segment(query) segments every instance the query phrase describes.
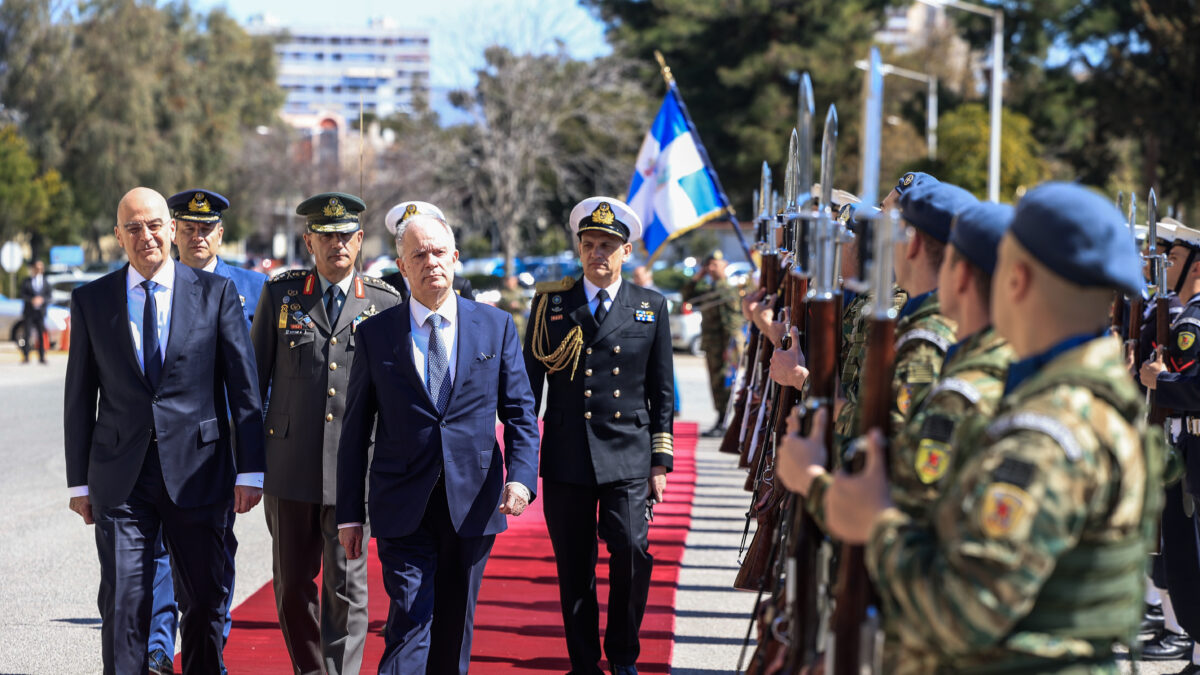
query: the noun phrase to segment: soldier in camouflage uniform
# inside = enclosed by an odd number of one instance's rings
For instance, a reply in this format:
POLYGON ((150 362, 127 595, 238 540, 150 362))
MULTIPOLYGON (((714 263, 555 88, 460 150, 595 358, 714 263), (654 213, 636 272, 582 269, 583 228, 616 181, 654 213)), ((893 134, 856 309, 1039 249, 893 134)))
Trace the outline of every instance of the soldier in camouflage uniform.
POLYGON ((684 301, 694 302, 700 309, 702 315, 701 340, 709 373, 712 396, 718 419, 713 427, 702 435, 709 437, 723 436, 725 428, 724 419, 732 385, 731 373, 740 359, 741 339, 743 319, 740 309, 739 292, 726 280, 726 263, 722 251, 718 250, 707 256, 694 277, 686 282, 681 292, 684 301))
POLYGON ((865 558, 884 610, 909 644, 920 644, 938 659, 926 672, 1119 672, 1112 646, 1134 641, 1141 620, 1146 556, 1154 540, 1154 525, 1160 504, 1161 454, 1148 435, 1140 393, 1127 376, 1119 339, 1105 335, 1112 290, 1140 294, 1142 283, 1136 252, 1119 213, 1106 200, 1078 186, 1050 182, 1028 192, 1017 207, 1011 228, 1002 241, 992 294, 992 320, 1021 360, 1011 365, 997 418, 966 423, 954 438, 966 453, 924 525, 895 507, 890 499, 881 438, 873 433, 866 442, 866 466, 858 476, 839 475, 825 496, 830 533, 847 543, 865 543, 865 558))
POLYGON ((948 251, 939 272, 938 293, 946 316, 956 323, 961 340, 947 350, 939 378, 921 404, 913 409, 905 427, 899 430, 892 445, 891 480, 893 500, 915 520, 924 522, 927 510, 941 492, 940 484, 955 463, 963 460, 953 454, 953 435, 963 422, 973 417, 992 418, 1000 400, 1008 368, 1013 359, 1013 351, 992 326, 989 312, 992 275, 994 271, 998 245, 1012 218, 1012 206, 981 202, 968 206, 957 214, 950 236, 948 251))

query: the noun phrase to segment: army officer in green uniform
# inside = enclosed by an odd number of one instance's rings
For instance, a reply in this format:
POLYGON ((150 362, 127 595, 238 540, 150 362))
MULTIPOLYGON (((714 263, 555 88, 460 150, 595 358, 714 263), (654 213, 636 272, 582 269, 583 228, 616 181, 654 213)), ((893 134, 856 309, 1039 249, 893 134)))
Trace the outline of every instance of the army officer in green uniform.
POLYGON ((355 330, 362 321, 400 302, 397 291, 386 283, 356 272, 355 265, 363 237, 359 217, 365 206, 357 196, 325 192, 302 202, 296 212, 307 220, 306 246, 316 262, 313 269, 292 271, 277 276, 264 287, 251 330, 263 400, 267 402, 267 466, 264 485, 266 518, 272 537, 273 581, 280 626, 296 673, 359 673, 368 624, 366 558, 348 562, 339 541, 335 512, 336 460, 347 386, 355 343, 355 330), (321 573, 320 597, 314 578, 321 573))
POLYGON ((732 384, 731 372, 740 359, 741 336, 744 319, 741 313, 739 293, 726 279, 726 261, 722 252, 717 250, 707 256, 693 278, 685 283, 681 292, 683 300, 694 304, 702 314, 701 343, 709 373, 711 393, 718 418, 712 429, 704 432, 703 436, 714 437, 723 436, 725 428, 724 421, 732 384))

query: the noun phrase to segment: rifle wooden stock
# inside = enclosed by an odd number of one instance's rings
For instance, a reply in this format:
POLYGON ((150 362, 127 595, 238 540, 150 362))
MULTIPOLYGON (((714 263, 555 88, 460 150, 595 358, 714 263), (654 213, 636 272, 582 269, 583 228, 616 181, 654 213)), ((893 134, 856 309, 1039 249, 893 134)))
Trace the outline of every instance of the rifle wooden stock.
MULTIPOLYGON (((768 390, 767 383, 769 379, 766 375, 772 349, 772 344, 767 336, 760 333, 755 358, 749 365, 752 374, 757 372, 758 378, 748 377, 750 384, 749 394, 761 400, 765 399, 764 393, 768 390), (757 379, 757 390, 755 386, 755 379, 757 379)), ((767 291, 767 297, 771 297, 778 293, 780 282, 778 255, 763 255, 762 268, 762 287, 767 291)), ((738 468, 750 468, 751 450, 753 444, 754 433, 741 433, 738 451, 739 457, 738 468)), ((759 419, 760 415, 746 415, 743 420, 743 424, 759 419)), ((746 431, 753 432, 757 427, 753 426, 746 431)), ((754 409, 752 404, 750 410, 754 409)))
MULTIPOLYGON (((842 546, 838 573, 835 612, 833 618, 834 646, 832 675, 859 675, 860 669, 862 627, 867 619, 867 610, 872 601, 873 591, 865 566, 863 546, 842 546)), ((860 402, 862 413, 859 433, 864 434, 873 428, 879 428, 886 439, 889 434, 895 348, 894 341, 895 320, 873 318, 869 327, 867 349, 863 369, 865 380, 860 402)), ((865 459, 862 454, 856 454, 849 469, 853 471, 860 470, 865 459)))
POLYGON ((718 452, 736 455, 740 454, 739 442, 741 438, 741 430, 745 420, 746 398, 749 394, 750 384, 750 367, 754 363, 760 336, 757 327, 751 323, 747 348, 743 360, 743 366, 746 370, 741 387, 735 394, 734 398, 733 417, 727 427, 718 452))
POLYGON ((1126 341, 1130 343, 1134 350, 1135 359, 1139 358, 1140 352, 1141 328, 1142 317, 1144 312, 1143 301, 1140 296, 1130 298, 1129 306, 1128 327, 1126 341))
MULTIPOLYGON (((789 616, 790 639, 784 672, 793 673, 815 662, 819 648, 818 637, 821 620, 820 604, 822 591, 821 585, 820 552, 825 536, 798 495, 792 515, 789 558, 793 561, 788 571, 796 590, 789 616)), ((840 327, 838 304, 833 298, 823 298, 809 303, 808 359, 810 400, 813 405, 826 408, 825 425, 821 435, 827 447, 827 470, 832 453, 830 442, 833 428, 832 404, 836 391, 837 344, 840 327)), ((804 417, 808 433, 816 415, 810 414, 804 417)))
MULTIPOLYGON (((1161 292, 1155 300, 1155 337, 1154 344, 1166 353, 1170 338, 1170 327, 1169 314, 1170 310, 1169 301, 1161 292)), ((1170 412, 1157 404, 1157 391, 1150 391, 1150 405, 1149 420, 1151 424, 1163 425, 1170 412)))
POLYGON ((757 529, 733 583, 735 589, 749 591, 760 591, 768 584, 772 560, 772 545, 777 535, 782 518, 781 509, 785 491, 766 483, 756 510, 757 529))
POLYGON ((1114 301, 1110 313, 1111 329, 1114 335, 1118 335, 1124 340, 1127 336, 1127 331, 1128 323, 1125 314, 1127 307, 1124 294, 1118 292, 1114 292, 1114 301))

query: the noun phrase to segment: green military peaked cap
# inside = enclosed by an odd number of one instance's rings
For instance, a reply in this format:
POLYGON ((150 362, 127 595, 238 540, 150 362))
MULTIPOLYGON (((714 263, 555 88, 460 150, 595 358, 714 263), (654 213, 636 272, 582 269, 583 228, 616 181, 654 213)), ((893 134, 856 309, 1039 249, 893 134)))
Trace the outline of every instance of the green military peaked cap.
POLYGON ((297 214, 306 218, 308 231, 316 233, 351 233, 361 230, 360 213, 366 209, 365 203, 357 196, 339 192, 327 192, 310 197, 301 203, 296 210, 297 214))

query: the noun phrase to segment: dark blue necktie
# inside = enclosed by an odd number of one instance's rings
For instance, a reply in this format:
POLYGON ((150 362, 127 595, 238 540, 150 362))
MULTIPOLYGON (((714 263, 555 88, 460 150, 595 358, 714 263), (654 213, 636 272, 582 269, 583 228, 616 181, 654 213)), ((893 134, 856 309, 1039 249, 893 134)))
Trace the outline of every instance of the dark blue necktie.
POLYGON ((340 313, 341 307, 340 301, 343 294, 340 287, 332 285, 325 291, 326 308, 331 327, 335 326, 340 313))
POLYGON ((608 313, 608 309, 605 307, 605 303, 609 296, 606 289, 600 289, 596 296, 597 300, 597 306, 593 316, 598 324, 602 324, 604 321, 608 313))
POLYGON ((431 398, 435 403, 439 413, 444 412, 450 395, 451 384, 448 367, 448 353, 440 331, 443 319, 439 314, 433 313, 427 319, 431 327, 427 360, 426 382, 431 398))
POLYGON ((146 280, 141 283, 146 295, 142 323, 142 337, 144 373, 152 388, 157 390, 160 380, 162 369, 162 359, 157 332, 157 321, 158 315, 154 291, 159 285, 151 280, 146 280))

